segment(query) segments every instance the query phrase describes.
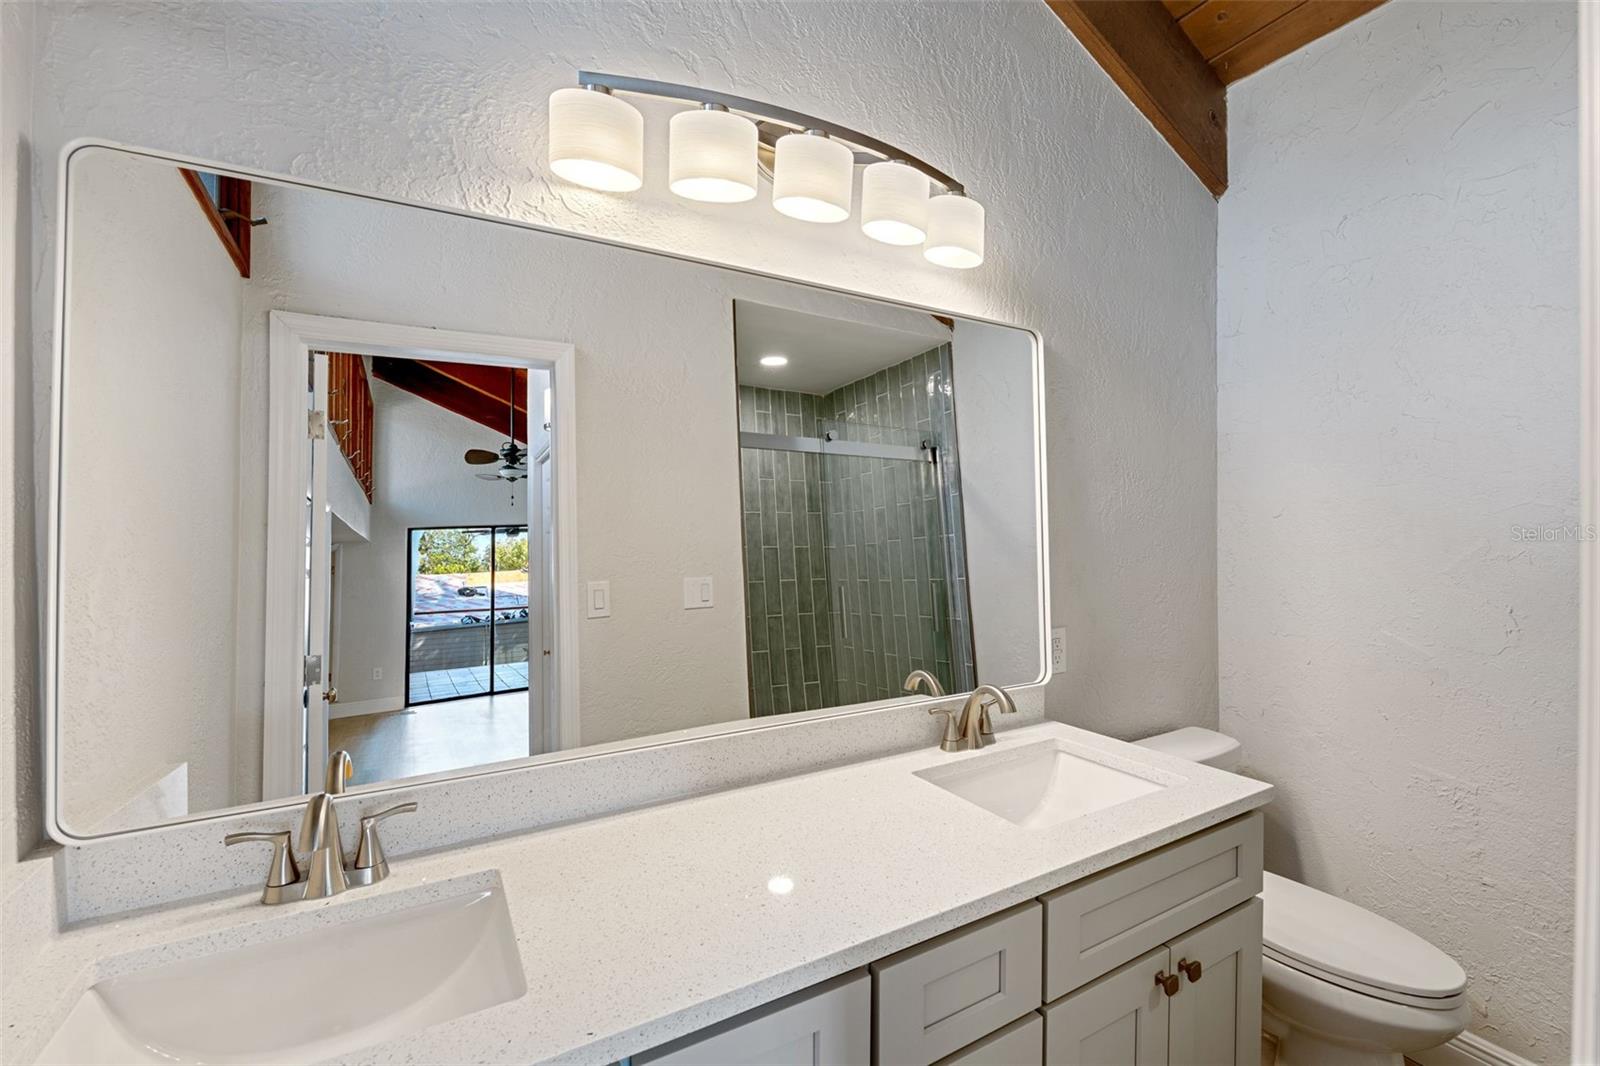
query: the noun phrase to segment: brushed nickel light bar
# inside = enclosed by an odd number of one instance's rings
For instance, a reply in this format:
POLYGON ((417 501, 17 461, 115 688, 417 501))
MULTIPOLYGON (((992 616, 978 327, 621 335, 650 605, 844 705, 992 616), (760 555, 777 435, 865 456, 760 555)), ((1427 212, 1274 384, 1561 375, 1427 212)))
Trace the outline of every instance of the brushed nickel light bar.
POLYGON ((549 102, 551 168, 561 178, 605 192, 631 192, 643 187, 643 115, 617 93, 655 96, 700 105, 672 116, 669 132, 669 189, 685 199, 716 203, 737 203, 756 197, 758 172, 771 178, 773 208, 803 222, 836 223, 851 217, 855 167, 862 166, 861 227, 866 236, 891 245, 923 245, 924 257, 938 265, 965 269, 981 264, 984 253, 984 209, 956 179, 906 150, 838 123, 762 101, 693 86, 591 71, 578 71, 578 87, 556 90, 549 102))

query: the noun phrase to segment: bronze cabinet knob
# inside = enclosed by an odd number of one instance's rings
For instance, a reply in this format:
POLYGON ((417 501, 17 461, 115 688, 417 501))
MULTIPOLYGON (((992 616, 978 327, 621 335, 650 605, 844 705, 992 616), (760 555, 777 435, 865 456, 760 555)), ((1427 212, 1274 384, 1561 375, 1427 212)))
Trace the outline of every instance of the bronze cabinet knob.
POLYGON ((1198 983, 1202 976, 1202 964, 1198 961, 1191 961, 1184 959, 1177 962, 1177 967, 1191 983, 1198 983))
POLYGON ((1158 972, 1155 976, 1155 984, 1169 997, 1174 996, 1179 991, 1180 980, 1177 974, 1167 974, 1164 970, 1158 972))

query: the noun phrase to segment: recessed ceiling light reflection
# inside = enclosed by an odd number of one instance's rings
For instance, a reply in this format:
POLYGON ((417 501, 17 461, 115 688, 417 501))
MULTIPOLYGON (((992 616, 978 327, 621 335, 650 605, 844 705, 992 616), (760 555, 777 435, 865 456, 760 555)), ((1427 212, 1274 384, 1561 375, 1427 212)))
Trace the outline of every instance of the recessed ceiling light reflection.
POLYGON ((776 895, 786 895, 792 892, 794 888, 794 882, 789 876, 779 875, 771 878, 767 884, 768 891, 776 895))
POLYGON ((759 361, 762 366, 775 368, 787 365, 789 361, 787 356, 779 354, 769 354, 761 357, 759 361))

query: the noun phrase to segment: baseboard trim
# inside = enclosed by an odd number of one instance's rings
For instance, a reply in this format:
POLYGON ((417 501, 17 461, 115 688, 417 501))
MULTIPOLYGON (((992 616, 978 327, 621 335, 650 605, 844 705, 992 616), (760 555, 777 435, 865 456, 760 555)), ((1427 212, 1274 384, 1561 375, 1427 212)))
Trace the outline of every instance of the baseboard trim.
POLYGON ((405 707, 404 697, 396 696, 362 701, 342 702, 329 704, 329 719, 336 719, 397 711, 405 707))
POLYGON ((1425 1051, 1411 1053, 1408 1058, 1424 1066, 1537 1066, 1533 1062, 1505 1049, 1474 1033, 1464 1032, 1447 1043, 1425 1051))

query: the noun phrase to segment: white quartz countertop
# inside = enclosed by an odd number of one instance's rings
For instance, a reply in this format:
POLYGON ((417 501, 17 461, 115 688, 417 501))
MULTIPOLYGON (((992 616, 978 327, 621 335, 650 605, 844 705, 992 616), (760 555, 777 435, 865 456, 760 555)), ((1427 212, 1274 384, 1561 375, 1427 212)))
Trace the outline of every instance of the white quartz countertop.
MULTIPOLYGON (((983 752, 946 754, 935 747, 429 855, 399 858, 387 882, 322 901, 263 908, 253 896, 216 899, 69 929, 50 940, 37 957, 6 975, 6 1062, 35 1056, 87 986, 104 977, 459 894, 499 882, 509 905, 528 989, 520 998, 342 1057, 348 1063, 611 1062, 854 968, 1268 803, 1271 786, 1052 722, 1004 732, 983 752), (1052 738, 1076 753, 1167 785, 1161 790, 1053 827, 1024 829, 915 776, 916 770, 989 755, 1052 738), (794 886, 782 895, 768 888, 776 877, 794 886)), ((350 959, 349 980, 360 981, 361 959, 350 959)))

